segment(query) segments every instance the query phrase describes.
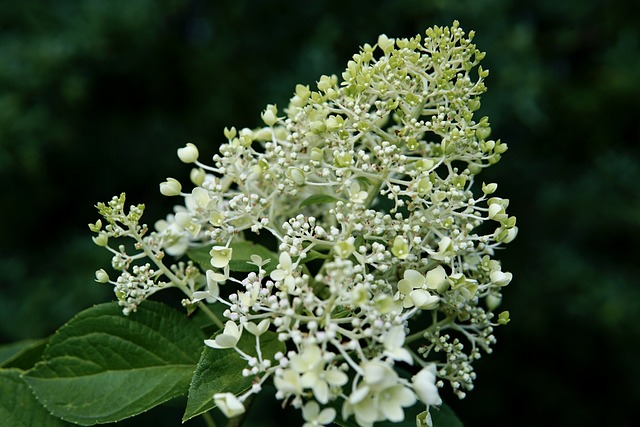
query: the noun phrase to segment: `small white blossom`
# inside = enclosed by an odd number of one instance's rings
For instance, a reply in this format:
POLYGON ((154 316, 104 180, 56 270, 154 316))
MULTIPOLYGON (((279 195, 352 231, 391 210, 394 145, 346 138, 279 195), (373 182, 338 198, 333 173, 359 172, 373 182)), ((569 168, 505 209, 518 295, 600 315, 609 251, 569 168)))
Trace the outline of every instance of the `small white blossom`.
POLYGON ((239 415, 245 412, 245 408, 241 401, 233 394, 228 392, 226 393, 218 393, 213 396, 213 400, 216 405, 224 414, 227 418, 231 418, 239 415))
POLYGON ((238 326, 235 322, 231 321, 227 321, 224 328, 223 332, 217 335, 214 340, 208 339, 203 342, 208 346, 217 349, 221 349, 232 348, 236 346, 242 334, 242 328, 238 326))
POLYGON ((317 427, 330 424, 334 421, 336 414, 336 410, 333 408, 325 408, 321 410, 319 405, 315 401, 311 401, 306 403, 302 409, 302 414, 305 421, 302 427, 317 427))

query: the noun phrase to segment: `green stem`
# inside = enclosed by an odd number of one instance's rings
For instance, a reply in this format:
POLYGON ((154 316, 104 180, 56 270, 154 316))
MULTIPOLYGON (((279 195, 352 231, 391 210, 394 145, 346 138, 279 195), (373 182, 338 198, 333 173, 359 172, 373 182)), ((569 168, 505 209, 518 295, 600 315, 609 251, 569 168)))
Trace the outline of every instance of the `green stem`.
POLYGON ((217 425, 210 413, 206 412, 205 412, 201 414, 201 415, 204 420, 207 427, 217 427, 217 425))

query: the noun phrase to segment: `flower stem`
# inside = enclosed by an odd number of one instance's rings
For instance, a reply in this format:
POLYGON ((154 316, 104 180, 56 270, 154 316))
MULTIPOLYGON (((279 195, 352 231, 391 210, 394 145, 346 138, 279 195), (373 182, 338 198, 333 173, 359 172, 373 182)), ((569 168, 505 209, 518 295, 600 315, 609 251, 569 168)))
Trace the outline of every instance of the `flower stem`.
POLYGON ((217 425, 215 421, 209 412, 205 412, 201 414, 201 415, 204 420, 207 427, 217 427, 217 425))

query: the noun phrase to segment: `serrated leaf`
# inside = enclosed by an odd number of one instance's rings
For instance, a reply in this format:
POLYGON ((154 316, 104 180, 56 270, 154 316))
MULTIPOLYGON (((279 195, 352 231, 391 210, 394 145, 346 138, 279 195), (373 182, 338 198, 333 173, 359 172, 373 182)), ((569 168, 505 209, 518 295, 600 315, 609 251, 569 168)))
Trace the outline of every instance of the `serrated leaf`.
POLYGON ((23 371, 16 369, 0 369, 0 406, 0 424, 4 426, 19 427, 30 427, 34 426, 43 427, 57 427, 70 426, 70 424, 52 415, 39 403, 27 384, 21 377, 23 371))
POLYGON ((0 346, 0 368, 16 368, 24 370, 27 370, 31 368, 40 360, 45 347, 48 341, 48 338, 44 339, 36 340, 25 340, 0 346))
POLYGON ((116 303, 98 305, 79 313, 53 335, 43 355, 43 360, 25 374, 24 378, 44 406, 57 417, 82 425, 90 425, 117 421, 143 412, 163 402, 186 393, 203 345, 204 336, 196 326, 180 313, 163 304, 146 301, 131 316, 124 316, 116 303))
MULTIPOLYGON (((216 393, 229 392, 237 395, 248 390, 251 386, 253 378, 243 376, 242 371, 246 366, 246 362, 240 358, 239 354, 232 349, 215 349, 207 347, 203 352, 193 377, 189 392, 186 410, 183 418, 184 422, 215 407, 212 397, 216 393)), ((285 345, 276 338, 278 334, 268 331, 260 337, 262 357, 271 359, 278 351, 285 352, 285 345)), ((241 337, 238 347, 247 354, 256 355, 254 336, 245 331, 241 337)))
MULTIPOLYGON (((244 272, 259 271, 256 265, 250 264, 252 255, 258 255, 264 260, 271 260, 262 267, 268 274, 276 268, 278 261, 278 255, 261 245, 250 241, 231 242, 230 247, 234 250, 229 265, 230 270, 234 272, 244 272)), ((198 264, 204 271, 212 269, 210 253, 212 246, 206 246, 188 250, 187 255, 190 259, 198 264)))
POLYGON ((333 196, 325 194, 315 194, 310 196, 301 202, 299 207, 303 207, 318 204, 323 204, 334 203, 341 200, 333 196))

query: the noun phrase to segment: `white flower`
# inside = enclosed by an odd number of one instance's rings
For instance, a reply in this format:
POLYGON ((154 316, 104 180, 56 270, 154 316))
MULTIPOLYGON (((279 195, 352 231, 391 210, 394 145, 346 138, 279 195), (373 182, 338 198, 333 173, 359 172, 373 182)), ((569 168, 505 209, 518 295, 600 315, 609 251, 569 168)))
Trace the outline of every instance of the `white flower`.
POLYGON ((358 181, 354 181, 350 186, 348 192, 350 197, 350 201, 356 204, 364 204, 369 194, 365 191, 361 191, 360 185, 358 181))
POLYGON ((214 401, 217 406, 224 414, 227 418, 231 418, 241 414, 245 412, 245 408, 241 401, 237 397, 231 393, 218 393, 213 396, 214 401))
POLYGON ((213 246, 210 251, 211 261, 212 266, 218 268, 222 268, 228 265, 232 257, 233 249, 223 246, 213 246))
POLYGON ((210 303, 214 302, 219 295, 220 292, 218 282, 223 282, 227 280, 228 276, 223 274, 217 273, 212 270, 207 270, 206 275, 207 287, 207 291, 197 291, 192 294, 192 301, 195 302, 205 299, 210 303))
POLYGON ((270 320, 268 319, 263 319, 260 323, 256 325, 254 322, 247 322, 245 325, 245 329, 246 329, 252 334, 256 336, 260 336, 266 332, 270 325, 270 320))
POLYGON ((348 379, 347 375, 336 367, 331 367, 324 369, 325 362, 321 348, 313 343, 304 347, 302 352, 291 357, 291 368, 301 374, 300 385, 304 388, 310 388, 313 392, 318 402, 325 404, 329 401, 330 386, 341 386, 347 383, 348 379))
POLYGON ((302 413, 303 417, 306 422, 303 425, 303 427, 316 427, 332 423, 335 418, 336 414, 336 410, 333 408, 326 408, 320 411, 320 407, 317 402, 311 401, 306 403, 302 409, 302 413))
POLYGON ((293 275, 293 268, 292 261, 290 255, 286 252, 282 252, 279 257, 279 261, 278 268, 272 271, 270 275, 272 280, 277 281, 284 283, 284 289, 290 291, 294 289, 295 285, 295 279, 293 275))
POLYGON ((242 332, 242 327, 239 328, 235 322, 231 321, 227 321, 225 325, 224 331, 216 336, 213 340, 209 339, 204 341, 207 346, 218 349, 223 349, 232 348, 236 346, 241 336, 242 332))
POLYGON ((443 292, 447 289, 448 285, 447 277, 446 272, 442 266, 438 264, 438 266, 431 270, 427 272, 426 277, 426 284, 427 288, 431 290, 435 290, 439 292, 443 292))
POLYGON ((278 391, 286 395, 292 394, 296 395, 300 395, 302 392, 302 387, 300 383, 300 375, 291 369, 284 369, 280 374, 276 374, 274 378, 274 384, 278 391))
POLYGON ((374 422, 388 420, 396 423, 404 420, 404 408, 411 406, 415 403, 416 399, 414 392, 400 383, 397 375, 391 366, 380 361, 367 361, 363 366, 364 377, 343 405, 343 418, 347 418, 351 413, 355 415, 356 421, 360 426, 367 427, 372 426, 374 422))
POLYGON ((383 354, 395 360, 403 361, 411 365, 413 361, 411 354, 407 349, 403 347, 406 335, 403 326, 399 325, 389 329, 384 336, 383 343, 385 350, 383 354))
POLYGON ((421 289, 412 291, 409 295, 409 297, 415 307, 423 310, 427 310, 435 308, 438 304, 440 299, 437 295, 431 295, 428 291, 421 289))
POLYGON ((429 364, 414 376, 412 378, 412 386, 418 398, 427 405, 440 405, 442 401, 439 395, 437 386, 435 385, 436 379, 436 369, 435 364, 429 364))
POLYGON ((508 285, 511 281, 513 276, 512 273, 508 272, 507 273, 500 271, 492 271, 490 274, 490 278, 492 283, 496 284, 498 286, 504 286, 508 285))

